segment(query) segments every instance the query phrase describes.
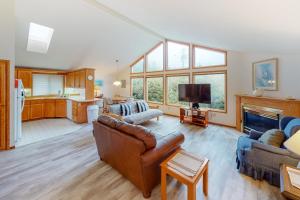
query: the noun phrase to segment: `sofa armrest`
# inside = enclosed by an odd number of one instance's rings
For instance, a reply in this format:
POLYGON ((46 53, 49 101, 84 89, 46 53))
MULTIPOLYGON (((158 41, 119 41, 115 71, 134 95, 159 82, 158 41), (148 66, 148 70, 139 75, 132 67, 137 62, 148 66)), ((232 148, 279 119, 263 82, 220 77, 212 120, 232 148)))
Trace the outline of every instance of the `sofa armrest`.
POLYGON ((288 150, 281 148, 276 147, 271 145, 267 145, 262 143, 256 142, 258 143, 253 143, 252 146, 253 149, 257 149, 268 152, 281 155, 291 156, 293 154, 288 151, 288 150))
POLYGON ((258 143, 258 141, 250 138, 249 136, 240 136, 238 139, 237 145, 237 149, 239 150, 244 149, 251 149, 253 145, 253 143, 258 143))
POLYGON ((175 150, 179 148, 180 146, 184 141, 184 136, 182 133, 178 132, 174 132, 170 134, 161 139, 158 140, 155 148, 151 149, 142 155, 141 160, 144 166, 147 166, 159 161, 159 162, 164 160, 163 159, 175 150))
POLYGON ((249 134, 249 136, 251 139, 258 140, 264 133, 259 131, 253 130, 251 130, 249 134))

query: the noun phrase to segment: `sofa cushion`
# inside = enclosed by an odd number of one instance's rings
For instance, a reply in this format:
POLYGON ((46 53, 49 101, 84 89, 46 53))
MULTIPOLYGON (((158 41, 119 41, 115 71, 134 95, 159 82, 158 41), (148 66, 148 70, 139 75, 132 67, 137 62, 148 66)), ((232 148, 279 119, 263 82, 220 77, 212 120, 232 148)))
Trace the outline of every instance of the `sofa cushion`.
MULTIPOLYGON (((109 105, 108 109, 109 111, 109 112, 119 115, 121 115, 121 104, 112 104, 114 105, 109 105)), ((125 104, 131 105, 132 111, 132 113, 138 113, 138 110, 136 101, 133 102, 129 102, 125 104)))
POLYGON ((271 145, 276 147, 280 147, 283 142, 285 137, 283 131, 276 129, 272 129, 267 131, 257 140, 260 142, 264 144, 271 145))
POLYGON ((143 100, 141 101, 137 101, 138 112, 143 112, 148 110, 149 109, 149 105, 143 100))
POLYGON ((129 124, 125 122, 120 122, 116 127, 116 129, 125 133, 129 135, 134 137, 143 142, 147 150, 155 147, 156 145, 156 140, 155 136, 152 132, 152 131, 144 127, 137 125, 135 125, 129 124))
POLYGON ((131 115, 132 113, 132 107, 130 103, 123 103, 125 104, 120 104, 121 114, 123 116, 131 115))
POLYGON ((157 109, 148 109, 147 111, 133 114, 128 116, 124 117, 124 121, 125 121, 131 124, 140 124, 144 122, 159 116, 163 115, 163 112, 157 109))
POLYGON ((116 128, 117 125, 120 121, 121 120, 117 120, 117 119, 107 115, 100 115, 98 118, 98 122, 99 122, 103 124, 112 128, 116 128))
POLYGON ((295 118, 297 119, 292 119, 286 126, 284 129, 284 133, 286 138, 290 138, 296 131, 300 129, 300 118, 295 118))

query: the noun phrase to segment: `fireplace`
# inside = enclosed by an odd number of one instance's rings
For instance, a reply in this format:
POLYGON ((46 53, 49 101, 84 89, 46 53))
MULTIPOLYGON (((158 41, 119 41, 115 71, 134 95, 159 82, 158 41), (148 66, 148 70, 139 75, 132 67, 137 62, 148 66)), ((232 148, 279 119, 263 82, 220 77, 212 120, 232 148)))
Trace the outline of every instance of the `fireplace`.
POLYGON ((264 132, 271 129, 279 129, 279 124, 280 118, 282 114, 282 110, 265 107, 250 105, 245 104, 243 105, 242 106, 242 112, 243 116, 242 121, 243 132, 247 134, 252 130, 261 131, 259 132, 264 132))

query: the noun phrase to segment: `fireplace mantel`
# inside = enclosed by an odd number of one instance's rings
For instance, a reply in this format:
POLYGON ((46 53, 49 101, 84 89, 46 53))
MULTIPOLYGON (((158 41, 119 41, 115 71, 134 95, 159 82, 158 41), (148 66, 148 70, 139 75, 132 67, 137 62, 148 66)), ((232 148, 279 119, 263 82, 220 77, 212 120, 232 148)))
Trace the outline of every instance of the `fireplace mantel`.
POLYGON ((289 116, 300 117, 300 101, 299 99, 293 100, 281 98, 265 97, 264 96, 260 97, 253 96, 249 95, 236 95, 236 126, 237 130, 241 131, 242 117, 242 107, 244 104, 272 108, 282 110, 282 114, 286 116, 289 116))

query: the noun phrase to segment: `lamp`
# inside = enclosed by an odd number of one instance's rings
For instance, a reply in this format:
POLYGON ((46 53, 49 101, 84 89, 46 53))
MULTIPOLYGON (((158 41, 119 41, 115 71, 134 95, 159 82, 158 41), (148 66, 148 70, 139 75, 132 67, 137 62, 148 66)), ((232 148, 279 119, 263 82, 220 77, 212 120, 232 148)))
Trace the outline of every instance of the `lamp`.
MULTIPOLYGON (((113 82, 113 86, 114 85, 118 87, 121 85, 121 81, 118 80, 118 78, 113 82)), ((118 67, 119 69, 118 64, 119 60, 117 59, 115 60, 116 64, 116 69, 118 74, 118 67)))
MULTIPOLYGON (((300 130, 298 130, 295 134, 286 141, 284 142, 284 146, 290 151, 298 155, 300 155, 300 130)), ((300 166, 300 161, 298 164, 298 169, 300 166)))

